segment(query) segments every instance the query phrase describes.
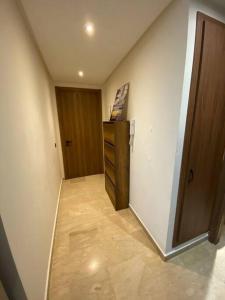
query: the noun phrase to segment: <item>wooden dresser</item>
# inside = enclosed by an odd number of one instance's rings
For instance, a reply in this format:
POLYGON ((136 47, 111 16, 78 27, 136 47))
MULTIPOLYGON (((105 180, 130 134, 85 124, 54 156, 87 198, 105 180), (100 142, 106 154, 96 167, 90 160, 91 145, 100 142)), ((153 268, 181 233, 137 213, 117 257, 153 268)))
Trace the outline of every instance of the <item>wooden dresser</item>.
POLYGON ((129 169, 130 161, 129 138, 129 121, 117 121, 113 122, 103 122, 104 140, 104 151, 105 173, 105 187, 108 194, 116 210, 127 208, 129 204, 129 169))

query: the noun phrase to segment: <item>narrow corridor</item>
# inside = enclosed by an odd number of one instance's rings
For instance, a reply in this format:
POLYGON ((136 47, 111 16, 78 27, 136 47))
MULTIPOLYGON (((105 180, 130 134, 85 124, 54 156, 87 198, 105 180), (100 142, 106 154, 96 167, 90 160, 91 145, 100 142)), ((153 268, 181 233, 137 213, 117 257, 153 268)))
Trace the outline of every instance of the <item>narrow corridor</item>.
POLYGON ((107 300, 111 299, 156 300, 196 299, 223 300, 225 293, 225 234, 217 248, 206 242, 182 254, 166 263, 161 260, 141 226, 129 209, 115 212, 104 188, 104 175, 97 175, 87 177, 64 181, 62 188, 53 255, 49 294, 49 300, 93 300, 98 299, 107 300))

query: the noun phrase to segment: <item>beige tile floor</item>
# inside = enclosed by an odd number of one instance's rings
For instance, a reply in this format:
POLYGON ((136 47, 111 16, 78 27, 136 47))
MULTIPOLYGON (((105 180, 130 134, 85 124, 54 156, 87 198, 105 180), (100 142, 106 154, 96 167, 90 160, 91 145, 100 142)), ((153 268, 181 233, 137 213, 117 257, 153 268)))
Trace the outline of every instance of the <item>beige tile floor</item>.
POLYGON ((101 174, 72 180, 64 181, 62 188, 53 256, 49 293, 49 300, 98 300, 121 299, 130 300, 158 300, 170 300, 201 299, 214 300, 225 299, 225 232, 219 245, 215 247, 209 243, 205 242, 167 262, 163 262, 154 249, 148 238, 136 219, 128 209, 115 212, 104 189, 104 178, 101 174))

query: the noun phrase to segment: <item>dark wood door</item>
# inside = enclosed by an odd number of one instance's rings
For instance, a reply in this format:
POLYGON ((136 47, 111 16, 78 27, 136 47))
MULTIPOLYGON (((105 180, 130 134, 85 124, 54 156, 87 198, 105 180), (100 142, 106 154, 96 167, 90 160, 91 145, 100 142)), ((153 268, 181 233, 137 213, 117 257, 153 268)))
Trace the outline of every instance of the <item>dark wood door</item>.
POLYGON ((90 175, 103 173, 103 159, 102 124, 102 115, 101 92, 100 90, 81 89, 73 88, 66 88, 56 87, 56 92, 58 113, 62 146, 64 164, 65 176, 66 179, 90 175))
POLYGON ((192 84, 189 105, 189 110, 186 130, 180 186, 174 241, 175 246, 209 231, 210 224, 212 216, 216 198, 224 156, 225 144, 225 25, 199 13, 198 17, 195 56, 192 79, 192 84))

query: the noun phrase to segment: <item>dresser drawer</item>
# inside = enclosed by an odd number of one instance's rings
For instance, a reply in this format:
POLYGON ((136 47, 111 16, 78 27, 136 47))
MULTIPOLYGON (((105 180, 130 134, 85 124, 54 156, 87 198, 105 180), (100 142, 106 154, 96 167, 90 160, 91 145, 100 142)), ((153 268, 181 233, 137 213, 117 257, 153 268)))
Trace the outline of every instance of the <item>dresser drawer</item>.
POLYGON ((105 171, 106 175, 110 178, 114 185, 116 185, 116 181, 115 176, 116 178, 115 174, 115 170, 114 168, 108 160, 105 160, 105 171))
POLYGON ((107 175, 105 175, 105 187, 108 194, 112 202, 112 203, 116 209, 116 193, 115 188, 107 175))
POLYGON ((104 123, 104 140, 114 145, 115 143, 115 124, 113 123, 104 123))
POLYGON ((106 142, 104 144, 104 152, 105 158, 109 160, 114 166, 115 164, 115 147, 111 145, 106 142))
POLYGON ((103 123, 104 137, 104 147, 105 181, 105 188, 108 195, 116 211, 117 210, 124 209, 129 207, 129 163, 130 157, 129 140, 129 136, 130 130, 129 121, 117 121, 115 122, 107 121, 103 123))

